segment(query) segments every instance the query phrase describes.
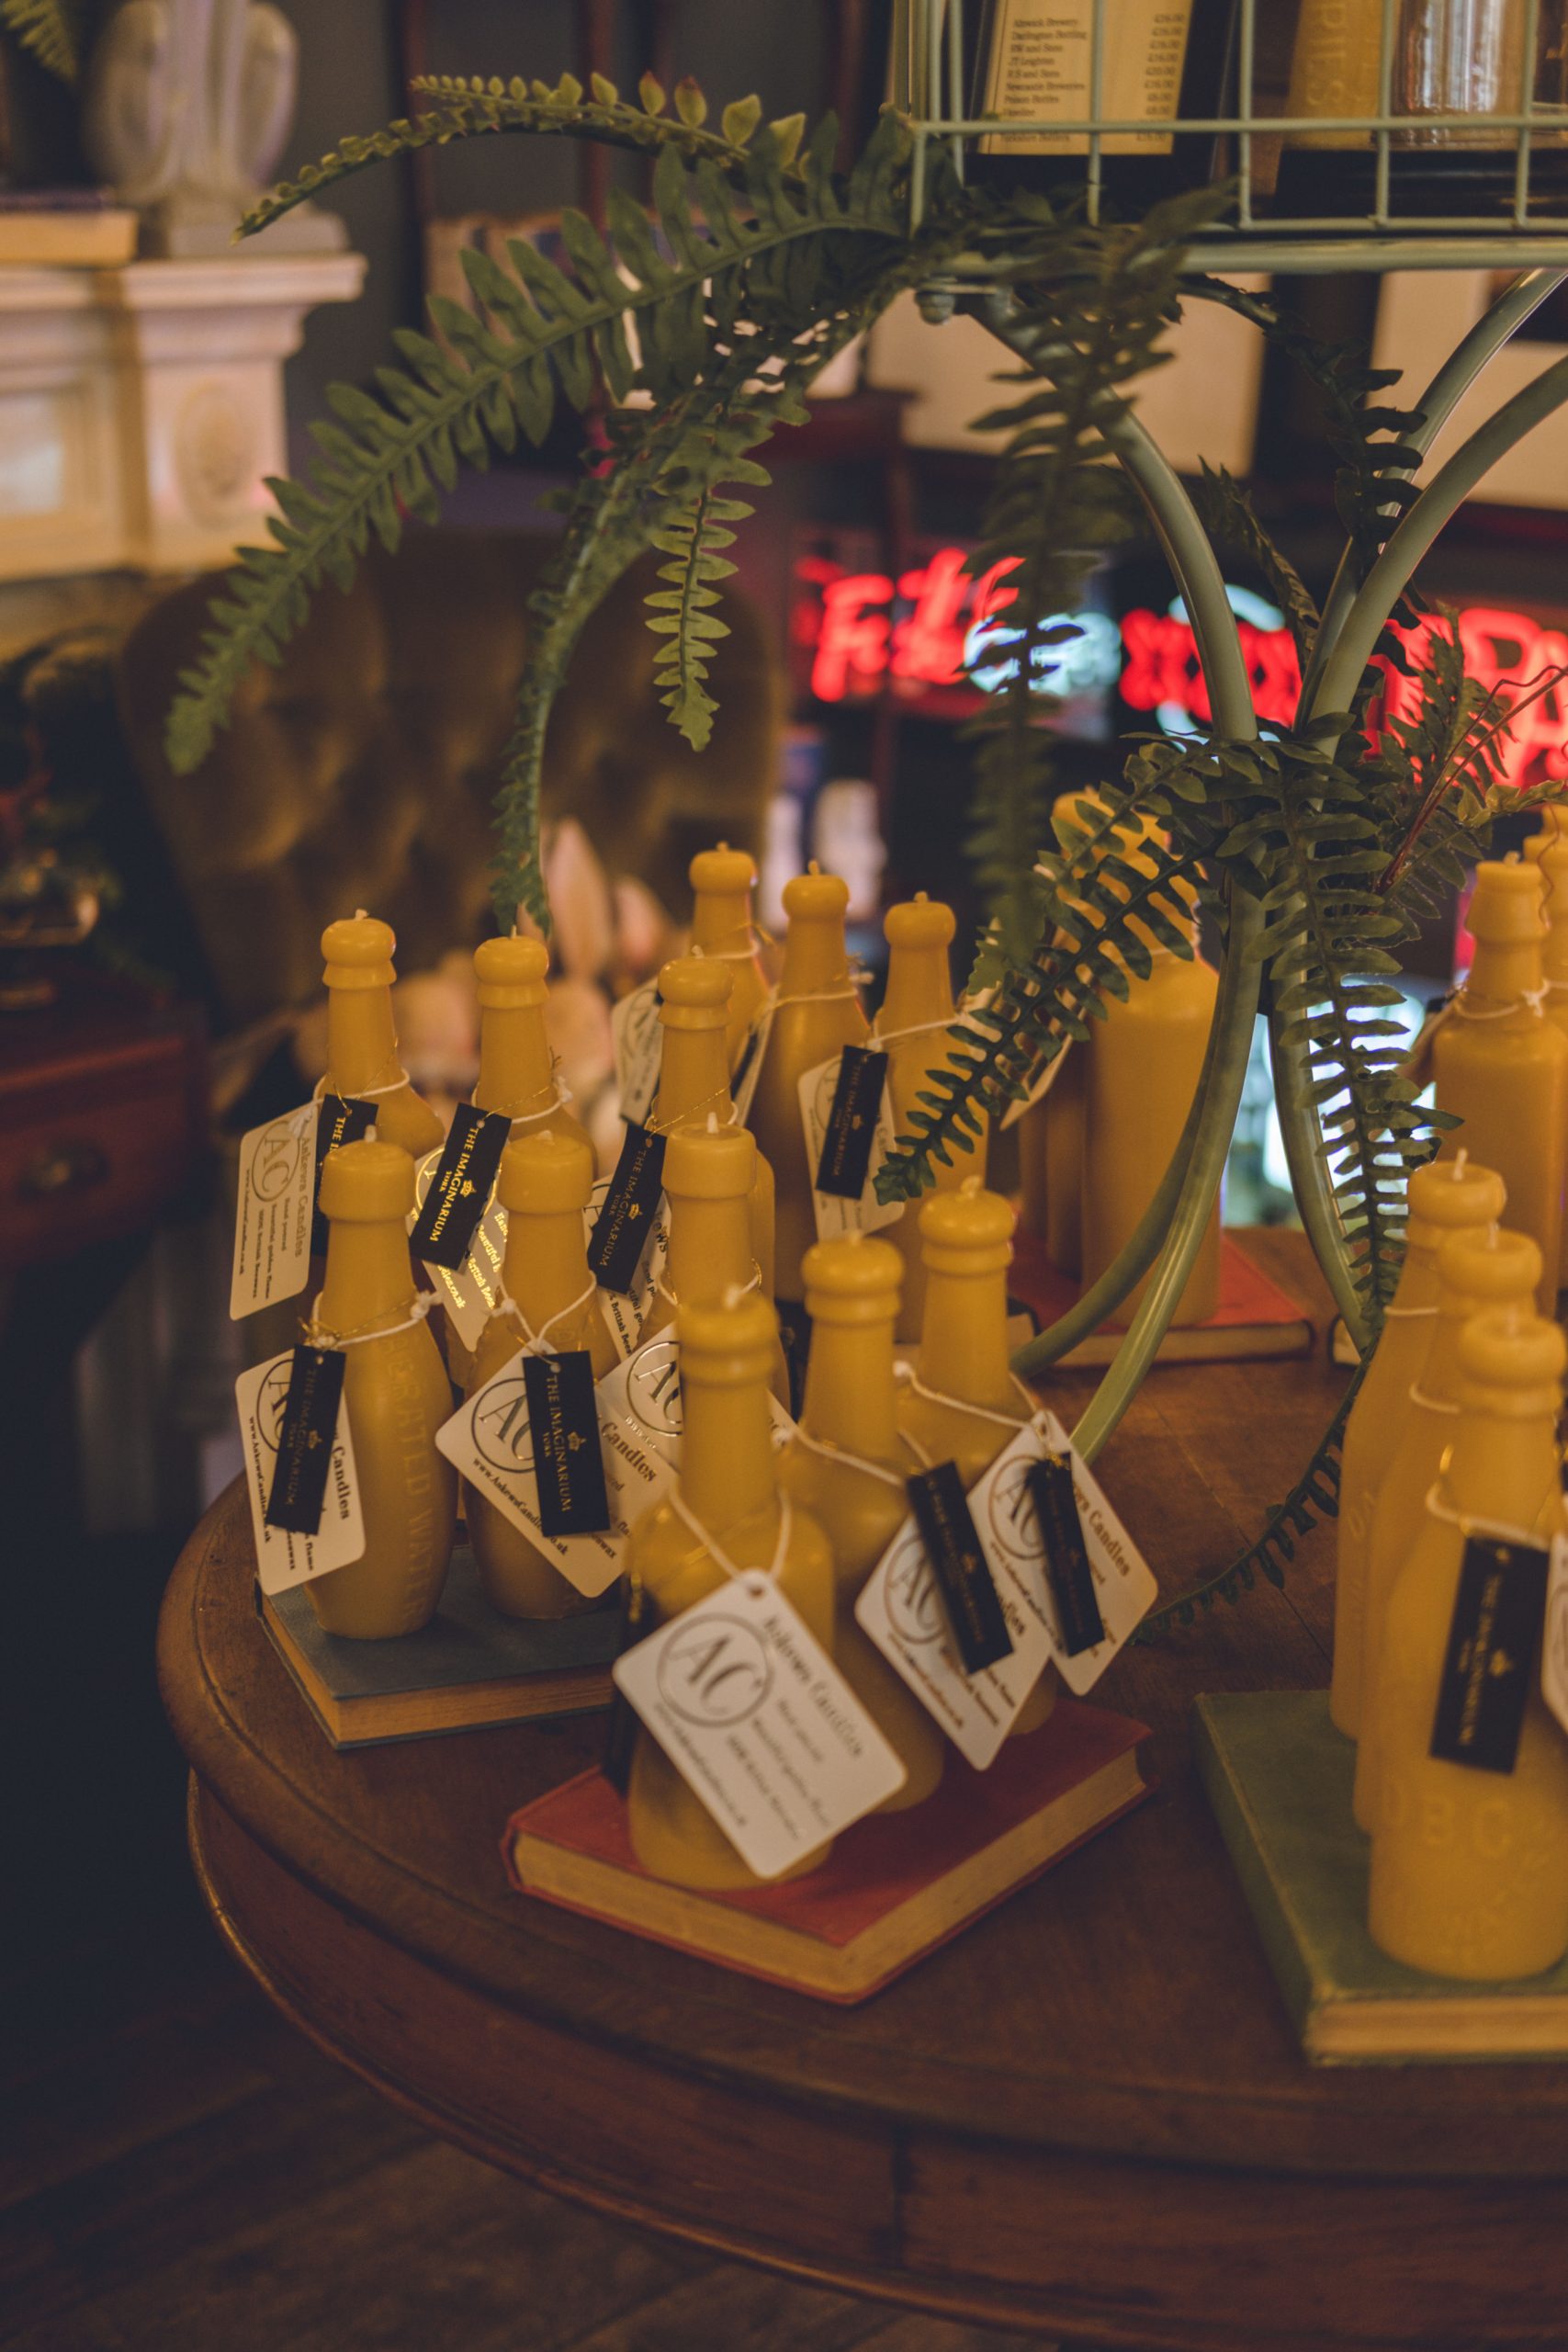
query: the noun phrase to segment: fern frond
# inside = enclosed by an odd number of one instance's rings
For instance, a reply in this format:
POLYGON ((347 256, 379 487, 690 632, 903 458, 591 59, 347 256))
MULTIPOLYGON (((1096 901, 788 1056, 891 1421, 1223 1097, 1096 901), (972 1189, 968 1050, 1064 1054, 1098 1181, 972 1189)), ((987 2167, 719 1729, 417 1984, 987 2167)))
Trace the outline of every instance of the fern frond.
MULTIPOLYGON (((531 134, 592 140, 647 154, 670 151, 691 164, 706 164, 732 175, 742 171, 762 112, 755 97, 725 107, 717 132, 684 113, 665 114, 666 95, 650 74, 644 77, 641 107, 622 100, 613 83, 595 76, 591 94, 569 73, 554 88, 538 80, 437 76, 415 77, 411 87, 430 103, 412 118, 400 118, 374 133, 346 137, 317 163, 270 190, 242 220, 237 234, 250 236, 299 205, 378 162, 468 138, 501 134, 531 134)), ((792 135, 798 141, 798 125, 793 120, 776 127, 782 168, 788 168, 783 150, 792 135)), ((49 6, 51 0, 11 0, 11 5, 49 6)))
MULTIPOLYGON (((717 704, 706 689, 708 647, 729 631, 713 610, 720 601, 713 582, 733 575, 737 567, 720 552, 735 542, 728 524, 748 518, 753 511, 746 503, 721 496, 716 489, 705 488, 663 530, 652 534, 652 545, 675 560, 660 568, 659 578, 668 585, 649 596, 649 628, 661 639, 654 682, 671 721, 695 751, 706 748, 717 704)), ((747 469, 741 479, 766 484, 766 471, 742 458, 736 461, 747 469)))
POLYGON ((1263 1530, 1225 1568, 1166 1600, 1142 1621, 1132 1639, 1150 1644, 1165 1639, 1177 1627, 1185 1628, 1222 1600, 1235 1606, 1242 1591, 1252 1589, 1258 1575, 1282 1589, 1286 1566, 1293 1559, 1297 1542, 1316 1525, 1337 1515, 1345 1430, 1371 1358, 1357 1366, 1329 1425, 1304 1470, 1282 1502, 1272 1510, 1263 1530))
POLYGON ((0 27, 10 33, 40 64, 61 80, 73 84, 77 80, 80 68, 82 29, 76 8, 67 0, 0 0, 0 27))
MULTIPOLYGON (((490 322, 449 301, 431 304, 449 347, 405 332, 397 340, 407 367, 378 371, 379 398, 340 385, 329 396, 340 422, 313 428, 320 452, 309 484, 271 483, 282 514, 268 524, 275 546, 243 550, 213 614, 201 661, 185 674, 168 722, 168 757, 180 773, 199 764, 254 660, 276 663, 324 574, 346 587, 373 529, 389 548, 400 540, 405 509, 433 518, 461 459, 484 467, 492 446, 509 450, 520 430, 536 445, 549 429, 558 388, 579 410, 591 401, 599 371, 616 394, 637 383, 664 406, 709 370, 728 365, 731 318, 758 285, 769 289, 789 248, 810 248, 806 300, 827 312, 868 273, 868 255, 905 251, 889 185, 880 182, 857 211, 846 205, 814 153, 796 189, 786 189, 775 142, 764 132, 746 158, 746 183, 755 214, 745 221, 730 205, 706 209, 699 229, 692 199, 703 183, 661 156, 657 184, 660 220, 677 260, 661 257, 637 207, 612 205, 614 246, 600 239, 583 216, 568 213, 562 226, 572 268, 558 268, 522 240, 509 246, 514 275, 478 252, 464 254, 465 271, 490 322), (634 377, 624 334, 628 318, 642 329, 641 360, 634 377)), ((809 321, 793 317, 791 342, 809 321)), ((891 150, 897 126, 882 137, 891 150)))
POLYGON ((1203 460, 1194 503, 1212 537, 1247 557, 1268 587, 1272 599, 1283 612, 1303 665, 1319 626, 1318 608, 1303 581, 1258 514, 1249 490, 1223 468, 1214 470, 1203 460))

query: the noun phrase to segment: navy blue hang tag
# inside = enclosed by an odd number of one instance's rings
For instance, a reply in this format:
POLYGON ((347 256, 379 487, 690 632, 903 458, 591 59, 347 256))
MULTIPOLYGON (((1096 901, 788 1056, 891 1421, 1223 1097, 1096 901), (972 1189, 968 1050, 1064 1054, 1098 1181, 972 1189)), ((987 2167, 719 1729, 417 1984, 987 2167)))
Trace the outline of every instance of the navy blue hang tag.
POLYGON ((591 1354, 585 1350, 570 1350, 558 1354, 528 1354, 522 1360, 541 1531, 552 1538, 607 1532, 612 1524, 591 1354))
POLYGON ((815 1190, 830 1196, 859 1201, 865 1192, 889 1057, 886 1052, 850 1045, 842 1050, 814 1181, 815 1190))
POLYGON ((978 1674, 1011 1653, 1014 1644, 970 1510, 956 1464, 948 1460, 909 1476, 905 1485, 925 1551, 931 1563, 960 1661, 968 1675, 978 1674))
POLYGON ((293 1350, 279 1429, 276 1460, 263 1517, 266 1526, 314 1538, 320 1532, 344 1383, 345 1362, 344 1351, 301 1345, 293 1350))
POLYGON ((489 1204, 511 1129, 510 1118, 464 1104, 458 1107, 412 1232, 409 1244, 415 1257, 429 1264, 455 1272, 465 1264, 479 1223, 489 1204))
POLYGON ((649 1242, 661 1193, 666 1137, 629 1122, 617 1164, 588 1245, 588 1264, 600 1288, 625 1294, 631 1289, 641 1256, 649 1242))
POLYGON ((328 1221, 320 1209, 320 1193, 322 1170, 329 1153, 342 1146, 363 1138, 377 1119, 374 1101, 327 1094, 321 1097, 315 1143, 315 1167, 312 1193, 311 1256, 324 1255, 327 1247, 328 1221))

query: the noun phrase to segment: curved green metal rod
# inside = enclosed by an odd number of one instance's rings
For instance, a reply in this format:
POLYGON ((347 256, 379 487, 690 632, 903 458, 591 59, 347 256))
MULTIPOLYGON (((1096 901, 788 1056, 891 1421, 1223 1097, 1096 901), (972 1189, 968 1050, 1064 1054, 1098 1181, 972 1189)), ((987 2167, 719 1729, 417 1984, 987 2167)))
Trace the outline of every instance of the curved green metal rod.
MULTIPOLYGON (((1084 1460, 1091 1460, 1129 1407, 1169 1326, 1200 1249, 1232 1137, 1248 1057, 1261 974, 1249 945, 1262 922, 1258 903, 1233 890, 1228 937, 1214 1017, 1194 1107, 1164 1181, 1173 1198, 1158 1267, 1073 1440, 1084 1460)), ((1247 669, 1216 555, 1182 483, 1129 407, 1103 435, 1142 495, 1188 608, 1216 721, 1224 732, 1240 741, 1256 736, 1256 718, 1247 669)), ((1113 1312, 1148 1269, 1148 1229, 1156 1224, 1155 1204, 1099 1284, 1099 1315, 1113 1312)), ((1033 368, 1039 364, 1027 338, 1016 337, 1008 325, 1010 298, 981 304, 979 313, 997 339, 1033 368)), ((1030 1345, 1033 1351, 1054 1342, 1052 1330, 1030 1345)))
MULTIPOLYGON (((1410 443, 1424 453, 1428 450, 1466 391, 1507 340, 1568 277, 1568 270, 1542 268, 1518 277, 1472 325, 1434 375, 1416 404, 1421 421, 1408 434, 1410 443)), ((1356 589, 1351 546, 1348 542, 1332 582, 1303 684, 1298 715, 1312 715, 1321 706, 1317 690, 1323 664, 1354 600, 1356 589)))
POLYGON ((1447 522, 1497 460, 1568 399, 1568 360, 1560 359, 1507 401, 1443 463, 1414 505, 1404 514, 1357 594, 1323 673, 1315 704, 1322 712, 1348 709, 1387 618, 1423 558, 1447 522))

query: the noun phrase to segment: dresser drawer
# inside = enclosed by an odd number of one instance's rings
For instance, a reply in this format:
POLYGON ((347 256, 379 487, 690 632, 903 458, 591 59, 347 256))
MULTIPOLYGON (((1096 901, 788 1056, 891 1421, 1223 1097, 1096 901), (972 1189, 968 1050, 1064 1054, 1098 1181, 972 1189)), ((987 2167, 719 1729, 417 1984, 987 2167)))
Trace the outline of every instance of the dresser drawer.
POLYGON ((145 1053, 132 1069, 73 1073, 69 1083, 45 1083, 12 1092, 0 1107, 0 1265, 10 1271, 63 1257, 93 1243, 123 1236, 151 1223, 190 1178, 201 1148, 199 1100, 193 1080, 192 1057, 183 1041, 169 1039, 169 1051, 145 1053))

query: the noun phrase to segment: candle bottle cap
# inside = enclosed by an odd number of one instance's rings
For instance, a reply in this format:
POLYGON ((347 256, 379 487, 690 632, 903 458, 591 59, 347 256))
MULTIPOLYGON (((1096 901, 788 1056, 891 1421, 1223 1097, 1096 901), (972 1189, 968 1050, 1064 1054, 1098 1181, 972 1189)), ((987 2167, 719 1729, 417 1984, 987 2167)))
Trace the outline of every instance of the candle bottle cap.
POLYGON ((1533 1297, 1540 1280, 1542 1261, 1539 1246, 1526 1235, 1491 1225, 1452 1233, 1438 1245, 1439 1307, 1450 1317, 1479 1313, 1493 1305, 1513 1300, 1527 1304, 1533 1297))
POLYGON ((1413 1171, 1408 1181, 1407 1202, 1410 1222, 1408 1238, 1415 1247, 1436 1248, 1439 1230, 1494 1225, 1502 1217, 1506 1204, 1506 1190, 1501 1176, 1463 1157, 1432 1162, 1413 1171))
POLYGON ((664 1190, 673 1199, 728 1199, 748 1197, 756 1178, 757 1148, 753 1135, 743 1127, 717 1126, 674 1131, 668 1136, 663 1168, 664 1190))
POLYGON ((784 887, 781 901, 791 922, 814 920, 824 921, 841 920, 847 912, 850 896, 848 884, 840 876, 816 871, 792 877, 784 887))
POLYGON ((1559 1326, 1514 1306, 1493 1307, 1469 1319, 1461 1333, 1458 1349, 1461 1375, 1459 1402, 1470 1410, 1512 1419, 1555 1415, 1561 1403, 1563 1370, 1568 1359, 1568 1342, 1559 1326))
POLYGON ((956 1192, 934 1193, 922 1203, 919 1218, 922 1261, 930 1272, 977 1275, 1005 1269, 1012 1261, 1011 1242, 1016 1222, 1015 1211, 1002 1195, 983 1189, 971 1178, 956 1192))
POLYGON ((751 889, 757 879, 756 863, 749 852, 722 843, 695 854, 689 866, 689 880, 694 892, 700 894, 737 894, 751 889))
POLYGON ((373 1223, 405 1220, 414 1206, 414 1163, 410 1154, 395 1143, 367 1136, 331 1150, 322 1166, 320 1189, 320 1208, 330 1222, 373 1223))
POLYGON ((778 1323, 773 1308, 757 1294, 738 1291, 722 1304, 679 1305, 675 1319, 682 1385, 731 1387, 738 1383, 768 1383, 776 1363, 778 1323))
POLYGON ((658 979, 660 1021, 666 1029, 724 1030, 734 984, 732 969, 725 960, 710 956, 690 956, 672 959, 661 967, 658 979))
POLYGON ((390 926, 378 919, 361 913, 331 922, 321 933, 321 947, 324 961, 323 981, 329 989, 367 989, 392 985, 396 976, 393 961, 397 941, 390 926))
POLYGON ((509 1214, 545 1216, 581 1212, 591 1197, 593 1171, 592 1154, 586 1141, 578 1136, 542 1129, 508 1143, 502 1155, 498 1183, 499 1201, 509 1214))
POLYGON ((1538 942, 1545 931, 1542 905, 1543 878, 1539 862, 1518 861, 1483 861, 1477 866, 1475 888, 1465 921, 1477 942, 1504 944, 1538 942))
POLYGON ((815 1322, 842 1325, 890 1324, 897 1317, 904 1267, 898 1250, 884 1240, 856 1233, 814 1243, 806 1252, 801 1266, 807 1311, 815 1322))
POLYGON ((884 919, 884 933, 888 944, 895 950, 945 948, 954 936, 956 926, 953 912, 948 905, 921 897, 889 907, 884 919))
POLYGON ((546 978, 549 968, 549 954, 544 943, 536 938, 513 935, 485 940, 474 952, 478 1004, 485 1010, 515 1010, 541 1006, 547 1001, 546 978))

